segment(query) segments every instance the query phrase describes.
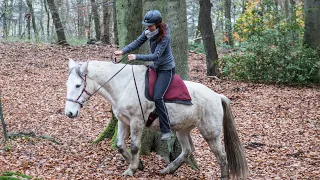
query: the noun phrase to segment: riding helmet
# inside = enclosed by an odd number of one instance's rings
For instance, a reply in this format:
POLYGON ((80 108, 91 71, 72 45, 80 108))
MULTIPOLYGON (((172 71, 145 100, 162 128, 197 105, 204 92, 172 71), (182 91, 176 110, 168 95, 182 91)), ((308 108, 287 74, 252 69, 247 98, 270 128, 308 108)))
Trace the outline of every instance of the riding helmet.
POLYGON ((162 22, 162 17, 161 13, 157 10, 151 10, 146 13, 142 22, 142 24, 146 26, 150 26, 154 24, 158 24, 162 22))

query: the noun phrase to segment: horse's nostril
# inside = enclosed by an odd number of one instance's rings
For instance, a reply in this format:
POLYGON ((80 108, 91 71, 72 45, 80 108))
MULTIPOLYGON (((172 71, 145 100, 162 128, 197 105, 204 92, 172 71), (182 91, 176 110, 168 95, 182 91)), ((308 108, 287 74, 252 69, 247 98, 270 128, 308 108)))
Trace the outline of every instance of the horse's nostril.
POLYGON ((70 118, 73 117, 73 113, 71 112, 70 112, 66 115, 70 118))

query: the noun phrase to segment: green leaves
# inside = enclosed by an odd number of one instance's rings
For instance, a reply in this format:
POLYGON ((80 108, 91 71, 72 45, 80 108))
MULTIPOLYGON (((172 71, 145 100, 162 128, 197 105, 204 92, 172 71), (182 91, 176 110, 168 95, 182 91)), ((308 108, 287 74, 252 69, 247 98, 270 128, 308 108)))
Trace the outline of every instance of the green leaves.
POLYGON ((252 36, 245 45, 244 43, 241 51, 237 53, 222 57, 221 61, 222 71, 224 75, 229 76, 236 80, 252 81, 257 82, 295 83, 299 83, 303 84, 320 82, 320 74, 319 76, 320 69, 319 60, 320 58, 314 50, 307 48, 300 43, 294 42, 290 39, 291 33, 289 32, 283 32, 279 33, 277 30, 270 30, 263 31, 263 36, 252 36))

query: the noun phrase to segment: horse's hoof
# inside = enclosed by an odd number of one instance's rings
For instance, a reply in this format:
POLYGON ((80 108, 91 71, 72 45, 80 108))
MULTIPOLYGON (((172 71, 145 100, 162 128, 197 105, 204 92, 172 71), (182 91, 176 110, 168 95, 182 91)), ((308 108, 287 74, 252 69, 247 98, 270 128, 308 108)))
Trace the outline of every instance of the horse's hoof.
POLYGON ((134 173, 133 172, 129 167, 123 174, 123 176, 133 176, 134 173))
POLYGON ((143 161, 140 160, 138 167, 139 170, 143 171, 144 169, 143 161))

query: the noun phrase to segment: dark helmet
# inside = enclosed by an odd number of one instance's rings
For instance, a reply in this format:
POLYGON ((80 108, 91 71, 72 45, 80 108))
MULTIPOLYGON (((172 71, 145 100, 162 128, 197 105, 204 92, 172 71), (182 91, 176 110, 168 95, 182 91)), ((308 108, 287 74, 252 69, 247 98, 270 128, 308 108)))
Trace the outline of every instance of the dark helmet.
POLYGON ((151 10, 146 13, 142 22, 142 24, 146 26, 150 26, 154 24, 158 24, 162 22, 162 18, 161 13, 157 10, 151 10))

